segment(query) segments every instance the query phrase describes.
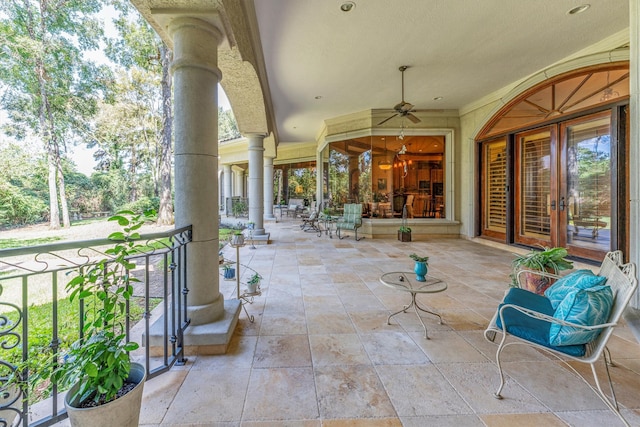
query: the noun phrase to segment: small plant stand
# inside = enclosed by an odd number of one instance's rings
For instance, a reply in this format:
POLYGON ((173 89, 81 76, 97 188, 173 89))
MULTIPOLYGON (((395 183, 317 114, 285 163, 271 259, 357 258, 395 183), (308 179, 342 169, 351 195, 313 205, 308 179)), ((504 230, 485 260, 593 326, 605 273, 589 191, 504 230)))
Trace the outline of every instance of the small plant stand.
MULTIPOLYGON (((250 322, 253 323, 255 319, 254 316, 249 314, 244 304, 253 304, 254 300, 254 297, 261 295, 261 290, 258 286, 257 292, 250 293, 245 290, 241 293, 240 288, 240 279, 241 275, 240 268, 241 265, 240 260, 240 247, 245 246, 244 242, 239 245, 234 244, 230 242, 230 246, 236 249, 236 297, 240 302, 250 322)), ((243 267, 256 273, 256 271, 246 265, 242 265, 243 267)))
POLYGON ((253 237, 255 228, 255 224, 253 223, 249 223, 247 227, 249 231, 249 239, 251 240, 251 244, 250 249, 257 249, 255 245, 254 244, 254 239, 253 237))

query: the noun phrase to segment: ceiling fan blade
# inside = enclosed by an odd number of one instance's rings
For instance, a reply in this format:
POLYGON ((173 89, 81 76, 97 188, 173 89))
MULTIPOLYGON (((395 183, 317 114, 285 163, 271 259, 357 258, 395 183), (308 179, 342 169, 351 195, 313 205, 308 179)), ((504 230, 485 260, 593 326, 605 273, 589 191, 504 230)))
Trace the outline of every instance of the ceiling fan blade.
POLYGON ((397 116, 398 114, 396 113, 389 117, 379 123, 378 122, 378 126, 383 124, 393 118, 397 116))
POLYGON ((407 102, 403 102, 401 108, 402 111, 404 112, 408 112, 412 110, 414 106, 413 104, 407 102))
POLYGON ((417 117, 411 113, 408 113, 406 116, 407 118, 415 124, 421 122, 421 120, 417 117))

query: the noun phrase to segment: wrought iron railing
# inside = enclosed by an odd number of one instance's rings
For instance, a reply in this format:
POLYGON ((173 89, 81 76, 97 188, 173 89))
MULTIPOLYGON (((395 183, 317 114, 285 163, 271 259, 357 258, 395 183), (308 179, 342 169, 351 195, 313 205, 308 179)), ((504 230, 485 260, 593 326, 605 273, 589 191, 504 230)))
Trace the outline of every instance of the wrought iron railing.
MULTIPOLYGON (((67 417, 62 401, 65 391, 59 390, 55 384, 42 384, 47 391, 44 398, 31 394, 7 380, 16 372, 16 367, 36 353, 35 342, 44 340, 46 349, 55 358, 64 358, 65 347, 69 340, 69 336, 61 336, 61 322, 64 317, 59 313, 61 301, 66 300, 64 275, 109 257, 103 250, 114 245, 111 240, 97 239, 21 248, 0 250, 0 426, 49 426, 67 417), (29 316, 44 304, 50 304, 50 313, 46 319, 51 325, 33 325, 29 316)), ((128 273, 141 280, 134 285, 134 299, 141 308, 140 320, 135 323, 129 320, 132 309, 131 303, 126 306, 127 320, 125 325, 127 340, 139 342, 140 348, 131 354, 133 360, 145 364, 149 379, 171 369, 171 365, 184 363, 183 332, 189 324, 186 307, 188 288, 186 270, 187 248, 191 240, 191 226, 166 232, 144 235, 136 242, 144 245, 144 249, 128 258, 138 266, 128 273), (154 346, 150 346, 152 333, 154 346), (155 321, 154 330, 149 330, 155 321)), ((72 308, 77 309, 77 327, 73 327, 74 340, 82 336, 83 303, 80 299, 72 308)), ((18 374, 26 381, 26 369, 18 374)))

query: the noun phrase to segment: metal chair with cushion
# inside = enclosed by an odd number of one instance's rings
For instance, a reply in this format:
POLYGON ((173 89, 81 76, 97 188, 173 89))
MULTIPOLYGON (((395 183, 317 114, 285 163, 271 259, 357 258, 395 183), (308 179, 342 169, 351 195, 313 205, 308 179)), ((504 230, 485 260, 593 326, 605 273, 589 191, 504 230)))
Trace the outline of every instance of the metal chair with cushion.
POLYGON ((316 232, 320 233, 321 231, 319 224, 318 210, 314 208, 309 214, 301 214, 302 222, 299 227, 304 231, 307 232, 316 232))
MULTIPOLYGON (((607 253, 601 265, 599 272, 596 276, 588 270, 579 270, 562 277, 544 272, 535 273, 558 280, 541 296, 521 288, 509 288, 484 334, 487 340, 494 342, 497 335, 502 334, 495 358, 501 380, 494 397, 501 399, 505 380, 500 358, 504 349, 513 344, 525 344, 545 351, 563 362, 589 386, 616 415, 629 427, 628 423, 620 413, 609 371, 609 365, 613 366, 607 344, 625 309, 637 288, 636 266, 632 263, 624 264, 621 250, 607 253), (610 397, 603 392, 596 370, 596 364, 602 355, 610 391, 610 397), (595 381, 595 388, 571 365, 571 361, 589 364, 595 381)), ((517 276, 519 280, 525 276, 523 272, 517 276)))
POLYGON ((364 237, 358 238, 357 233, 358 228, 362 226, 362 204, 345 204, 343 216, 336 222, 336 233, 340 239, 342 239, 347 236, 342 233, 343 230, 353 230, 355 233, 355 237, 354 237, 356 241, 360 240, 364 237))

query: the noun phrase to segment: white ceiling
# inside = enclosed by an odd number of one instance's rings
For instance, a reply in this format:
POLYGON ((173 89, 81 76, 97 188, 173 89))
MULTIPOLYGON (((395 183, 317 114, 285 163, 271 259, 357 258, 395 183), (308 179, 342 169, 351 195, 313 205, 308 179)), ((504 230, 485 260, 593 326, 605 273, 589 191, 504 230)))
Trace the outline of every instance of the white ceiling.
POLYGON ((348 14, 340 10, 341 0, 254 0, 278 134, 281 142, 314 141, 326 119, 370 109, 391 108, 401 100, 401 75, 398 68, 402 64, 411 66, 405 73, 405 99, 419 109, 459 109, 505 86, 532 74, 580 50, 623 30, 629 26, 629 6, 626 0, 590 0, 591 7, 582 14, 568 15, 570 9, 581 4, 579 0, 354 0, 356 7, 348 14), (434 102, 433 97, 444 97, 434 102))

